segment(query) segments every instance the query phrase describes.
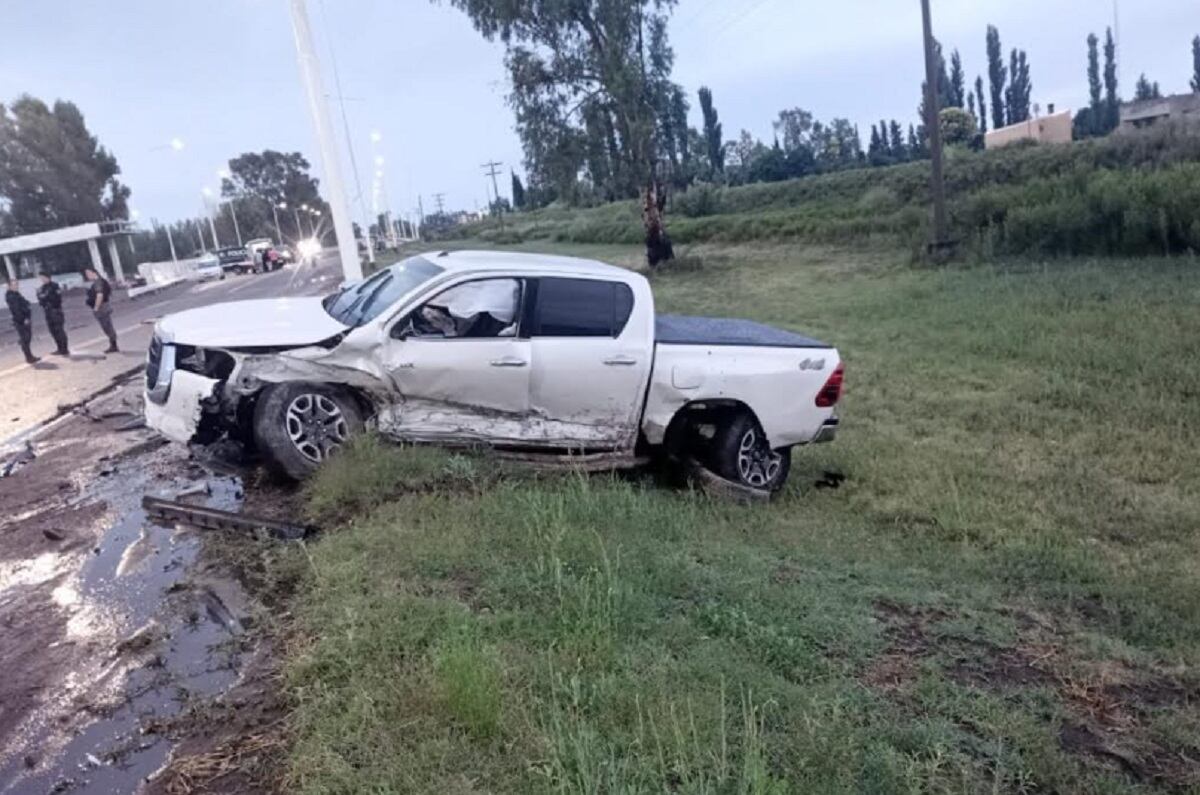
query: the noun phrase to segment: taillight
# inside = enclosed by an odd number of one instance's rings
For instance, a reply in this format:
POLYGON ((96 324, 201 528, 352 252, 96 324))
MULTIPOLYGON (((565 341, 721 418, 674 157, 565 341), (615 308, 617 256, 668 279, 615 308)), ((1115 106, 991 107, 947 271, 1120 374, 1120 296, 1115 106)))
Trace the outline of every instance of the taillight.
POLYGON ((824 408, 832 407, 839 401, 843 387, 844 371, 844 364, 840 362, 816 396, 815 403, 817 407, 824 408))

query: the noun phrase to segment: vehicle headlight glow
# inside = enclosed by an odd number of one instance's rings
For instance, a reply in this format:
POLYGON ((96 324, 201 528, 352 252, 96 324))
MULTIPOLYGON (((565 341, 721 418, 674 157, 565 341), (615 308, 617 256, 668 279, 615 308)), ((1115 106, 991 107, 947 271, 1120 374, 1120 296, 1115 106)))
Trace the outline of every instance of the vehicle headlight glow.
POLYGON ((305 257, 312 257, 317 255, 321 250, 321 245, 315 238, 309 238, 300 241, 297 245, 298 250, 301 255, 305 257))

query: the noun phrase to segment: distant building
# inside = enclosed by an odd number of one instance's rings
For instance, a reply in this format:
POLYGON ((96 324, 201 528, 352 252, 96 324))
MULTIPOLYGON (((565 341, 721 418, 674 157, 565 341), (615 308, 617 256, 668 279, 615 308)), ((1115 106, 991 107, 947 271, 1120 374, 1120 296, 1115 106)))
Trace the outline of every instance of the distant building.
POLYGON ((1120 121, 1116 132, 1125 133, 1166 121, 1192 121, 1200 123, 1200 93, 1190 93, 1124 103, 1120 106, 1120 121))
POLYGON ((1042 143, 1068 143, 1072 141, 1072 115, 1070 111, 1054 112, 1054 106, 1050 105, 1050 114, 990 131, 985 136, 985 149, 995 149, 1021 141, 1030 140, 1042 143))

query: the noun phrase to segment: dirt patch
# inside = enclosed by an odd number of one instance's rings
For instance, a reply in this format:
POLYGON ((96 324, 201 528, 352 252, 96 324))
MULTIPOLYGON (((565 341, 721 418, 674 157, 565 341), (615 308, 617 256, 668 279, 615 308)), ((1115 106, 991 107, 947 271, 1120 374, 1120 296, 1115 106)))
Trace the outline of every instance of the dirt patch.
POLYGON ((1175 745, 1152 731, 1149 725, 1157 711, 1193 711, 1200 707, 1200 684, 1181 680, 1164 672, 1137 670, 1125 664, 1111 663, 1099 666, 1083 675, 1064 676, 1060 682, 1060 691, 1075 721, 1063 727, 1058 738, 1063 749, 1104 767, 1124 772, 1134 780, 1173 791, 1191 791, 1200 785, 1200 748, 1175 745))
POLYGON ((99 534, 98 526, 108 509, 107 502, 99 501, 71 507, 57 506, 36 514, 21 522, 13 522, 0 527, 0 562, 34 557, 44 552, 53 551, 62 554, 90 545, 99 534))
POLYGON ((1124 775, 1133 781, 1171 791, 1192 791, 1200 785, 1200 749, 1172 746, 1152 730, 1151 722, 1157 710, 1191 711, 1200 706, 1200 683, 1187 682, 1165 671, 1138 669, 1119 661, 1072 666, 1063 646, 1067 630, 1048 615, 1008 610, 1000 611, 1017 623, 1017 643, 1003 647, 984 639, 949 633, 935 625, 954 617, 944 610, 880 601, 875 603, 876 617, 885 624, 886 649, 875 657, 860 676, 865 685, 900 702, 906 701, 924 661, 937 661, 947 678, 962 685, 1003 695, 1030 688, 1045 688, 1054 691, 1069 717, 1058 729, 1060 747, 1086 764, 1124 775))
POLYGON ((274 639, 262 638, 252 659, 245 664, 241 681, 220 699, 184 714, 162 730, 177 740, 177 744, 169 764, 147 784, 145 795, 186 795, 190 793, 258 793, 282 791, 281 775, 284 770, 287 746, 286 723, 289 706, 283 699, 279 681, 277 643, 274 639))
POLYGON ((884 651, 873 660, 861 676, 864 683, 875 689, 892 693, 905 689, 917 678, 920 660, 931 655, 934 651, 930 626, 950 617, 949 613, 936 608, 913 607, 886 600, 877 600, 874 605, 877 618, 885 624, 884 635, 889 643, 884 651))

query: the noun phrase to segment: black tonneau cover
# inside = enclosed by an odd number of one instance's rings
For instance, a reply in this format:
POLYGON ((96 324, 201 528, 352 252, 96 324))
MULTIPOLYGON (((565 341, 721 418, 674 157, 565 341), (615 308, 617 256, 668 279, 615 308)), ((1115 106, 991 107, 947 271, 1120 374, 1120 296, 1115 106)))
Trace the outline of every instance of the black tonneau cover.
POLYGON ((730 346, 753 346, 795 348, 832 348, 831 345, 791 332, 748 320, 668 315, 658 315, 656 321, 656 343, 663 344, 730 346))

